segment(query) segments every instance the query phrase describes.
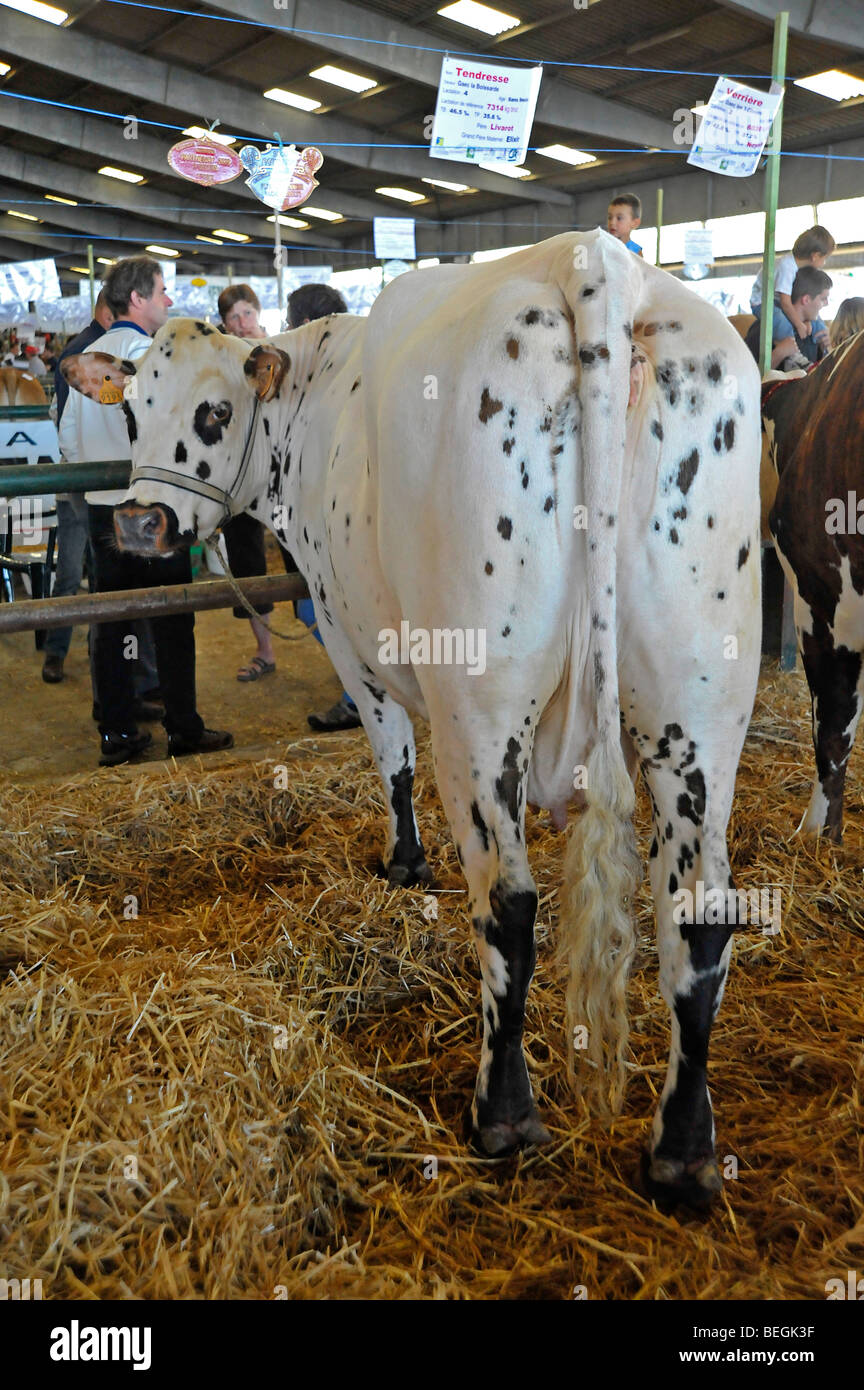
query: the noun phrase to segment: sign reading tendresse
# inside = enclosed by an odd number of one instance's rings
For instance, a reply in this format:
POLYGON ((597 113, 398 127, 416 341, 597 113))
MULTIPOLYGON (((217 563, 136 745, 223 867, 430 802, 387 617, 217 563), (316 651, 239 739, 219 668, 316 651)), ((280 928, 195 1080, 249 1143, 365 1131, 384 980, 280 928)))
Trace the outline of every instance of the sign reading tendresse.
POLYGON ((480 61, 447 56, 443 59, 432 132, 430 154, 434 157, 469 163, 492 162, 520 164, 525 159, 542 73, 542 67, 511 67, 480 61))

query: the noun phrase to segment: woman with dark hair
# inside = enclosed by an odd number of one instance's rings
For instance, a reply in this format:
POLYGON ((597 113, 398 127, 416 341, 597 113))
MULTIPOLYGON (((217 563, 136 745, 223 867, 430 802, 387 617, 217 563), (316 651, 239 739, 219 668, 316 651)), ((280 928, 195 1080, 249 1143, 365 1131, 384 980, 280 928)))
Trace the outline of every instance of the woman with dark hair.
MULTIPOLYGON (((235 577, 241 578, 266 574, 265 530, 262 524, 246 513, 242 513, 223 524, 222 528, 230 570, 235 577)), ((217 307, 225 330, 230 335, 248 339, 260 339, 267 336, 259 322, 260 302, 250 285, 240 283, 228 286, 219 295, 217 307)), ((256 642, 256 650, 251 659, 238 670, 237 681, 254 682, 275 671, 276 663, 267 617, 273 610, 273 604, 256 605, 257 619, 249 619, 256 642)), ((248 616, 243 608, 235 607, 233 613, 235 618, 243 619, 248 616)))

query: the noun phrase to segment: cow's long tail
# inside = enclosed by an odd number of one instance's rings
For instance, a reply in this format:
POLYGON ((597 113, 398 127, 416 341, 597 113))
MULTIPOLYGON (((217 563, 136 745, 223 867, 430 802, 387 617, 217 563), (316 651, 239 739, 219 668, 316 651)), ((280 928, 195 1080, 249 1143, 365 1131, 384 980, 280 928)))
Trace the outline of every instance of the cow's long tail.
POLYGON ((587 515, 587 580, 591 618, 589 661, 592 665, 598 737, 586 764, 586 809, 569 831, 564 865, 558 957, 567 970, 567 1074, 576 1089, 583 1089, 602 1113, 617 1112, 623 1103, 628 1029, 626 987, 636 941, 629 905, 640 873, 633 826, 634 792, 621 747, 616 622, 617 555, 627 407, 629 396, 632 322, 638 297, 640 269, 631 254, 602 231, 574 238, 572 274, 561 273, 560 284, 572 311, 580 363, 582 489, 587 515))

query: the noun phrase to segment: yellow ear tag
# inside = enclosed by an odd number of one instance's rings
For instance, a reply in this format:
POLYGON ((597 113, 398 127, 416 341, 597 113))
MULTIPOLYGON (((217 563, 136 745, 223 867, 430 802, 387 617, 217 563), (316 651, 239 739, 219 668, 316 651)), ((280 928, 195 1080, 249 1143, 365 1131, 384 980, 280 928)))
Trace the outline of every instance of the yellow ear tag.
POLYGON ((102 404, 116 404, 122 402, 123 398, 123 393, 122 389, 112 383, 110 377, 106 375, 103 380, 103 384, 100 389, 99 394, 99 402, 102 404))
POLYGON ((266 380, 260 395, 262 399, 268 395, 272 387, 275 370, 275 363, 271 361, 268 365, 266 371, 266 380))

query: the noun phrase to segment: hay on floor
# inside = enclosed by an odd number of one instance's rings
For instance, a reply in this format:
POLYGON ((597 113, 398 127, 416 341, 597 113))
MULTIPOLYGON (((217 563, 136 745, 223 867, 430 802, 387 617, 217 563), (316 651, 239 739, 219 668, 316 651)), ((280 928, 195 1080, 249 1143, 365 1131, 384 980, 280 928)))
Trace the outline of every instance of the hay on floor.
POLYGON ((389 891, 373 870, 384 836, 383 797, 362 733, 274 752, 273 762, 128 768, 2 795, 0 962, 0 1277, 42 1278, 44 1298, 550 1298, 659 1299, 824 1298, 826 1279, 861 1265, 864 1254, 860 1104, 864 931, 862 927, 862 786, 852 767, 843 850, 789 839, 806 803, 812 760, 804 682, 767 667, 739 778, 729 839, 738 886, 782 886, 782 934, 740 937, 713 1042, 712 1082, 721 1164, 730 1175, 723 1199, 707 1219, 659 1213, 631 1185, 665 1069, 670 1027, 660 996, 646 884, 637 900, 641 944, 630 988, 633 1059, 625 1114, 610 1127, 590 1115, 565 1087, 562 988, 549 967, 563 842, 542 817, 529 813, 528 847, 540 894, 537 973, 528 1003, 526 1053, 553 1145, 500 1163, 471 1158, 461 1135, 479 1053, 479 977, 465 917, 465 891, 433 784, 427 741, 421 741, 417 814, 437 879, 433 907, 424 891, 389 891))

